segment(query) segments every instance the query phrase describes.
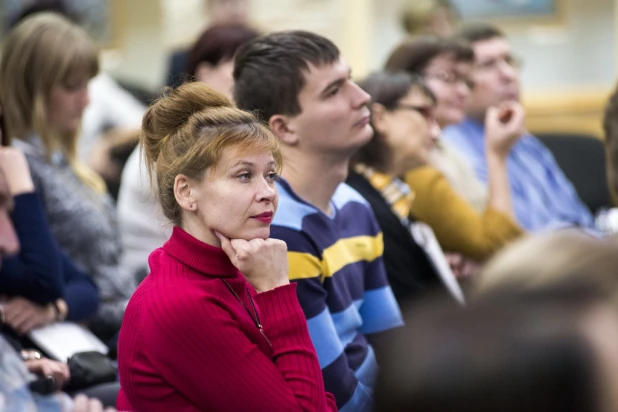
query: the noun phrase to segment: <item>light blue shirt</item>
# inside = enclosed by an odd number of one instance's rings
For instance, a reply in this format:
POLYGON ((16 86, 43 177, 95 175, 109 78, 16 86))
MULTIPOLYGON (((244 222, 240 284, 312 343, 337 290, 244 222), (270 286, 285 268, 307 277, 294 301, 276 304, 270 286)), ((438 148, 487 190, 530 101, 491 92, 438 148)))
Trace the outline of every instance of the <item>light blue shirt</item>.
POLYGON ((0 411, 7 412, 59 412, 71 410, 72 402, 68 396, 61 392, 46 396, 37 395, 32 393, 28 387, 31 377, 24 363, 16 352, 0 334, 0 411))
MULTIPOLYGON (((535 231, 572 226, 593 227, 593 216, 579 198, 572 184, 565 176, 550 152, 537 138, 529 134, 522 137, 512 148, 507 159, 507 170, 515 216, 521 226, 530 231, 535 231)), ((460 124, 448 127, 443 131, 442 138, 454 147, 460 154, 466 158, 475 171, 477 177, 487 185, 488 179, 488 168, 485 154, 484 125, 470 119, 466 120, 460 124)))

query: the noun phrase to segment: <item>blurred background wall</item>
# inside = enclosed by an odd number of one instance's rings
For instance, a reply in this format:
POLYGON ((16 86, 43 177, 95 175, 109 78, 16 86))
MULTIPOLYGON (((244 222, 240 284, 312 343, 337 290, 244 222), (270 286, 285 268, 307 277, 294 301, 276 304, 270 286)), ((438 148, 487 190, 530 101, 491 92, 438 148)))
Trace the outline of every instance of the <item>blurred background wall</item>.
MULTIPOLYGON (((550 18, 530 19, 493 20, 509 35, 514 51, 525 60, 522 76, 525 103, 529 111, 529 121, 531 129, 540 130, 562 128, 600 135, 600 115, 605 99, 614 85, 617 72, 617 0, 557 0, 559 12, 550 18)), ((358 77, 380 67, 391 50, 405 36, 398 20, 402 2, 415 0, 253 0, 250 5, 253 23, 265 31, 300 28, 315 31, 332 39, 341 49, 353 68, 354 75, 358 77)), ((203 0, 113 0, 115 39, 105 57, 105 66, 117 77, 152 90, 163 84, 167 66, 167 58, 171 50, 188 46, 209 22, 203 0)))

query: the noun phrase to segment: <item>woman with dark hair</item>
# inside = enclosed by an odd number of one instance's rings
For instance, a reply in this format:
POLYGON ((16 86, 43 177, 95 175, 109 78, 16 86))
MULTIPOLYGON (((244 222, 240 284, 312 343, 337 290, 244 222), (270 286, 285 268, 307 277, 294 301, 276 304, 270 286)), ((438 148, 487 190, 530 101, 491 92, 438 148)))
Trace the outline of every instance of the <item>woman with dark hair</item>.
POLYGON ((223 23, 211 27, 204 31, 195 43, 189 53, 186 73, 196 80, 205 83, 232 100, 234 56, 239 48, 245 43, 255 38, 260 34, 254 29, 242 23, 223 23))
POLYGON ((372 96, 371 113, 371 122, 374 129, 374 136, 370 142, 358 151, 352 162, 353 166, 346 182, 355 189, 370 203, 383 233, 384 243, 384 262, 391 287, 400 304, 421 297, 443 283, 456 299, 463 302, 463 295, 446 262, 444 255, 436 243, 430 228, 417 222, 411 211, 415 196, 401 178, 407 171, 426 164, 439 133, 439 129, 434 119, 435 98, 419 77, 406 74, 374 73, 358 85, 372 96))

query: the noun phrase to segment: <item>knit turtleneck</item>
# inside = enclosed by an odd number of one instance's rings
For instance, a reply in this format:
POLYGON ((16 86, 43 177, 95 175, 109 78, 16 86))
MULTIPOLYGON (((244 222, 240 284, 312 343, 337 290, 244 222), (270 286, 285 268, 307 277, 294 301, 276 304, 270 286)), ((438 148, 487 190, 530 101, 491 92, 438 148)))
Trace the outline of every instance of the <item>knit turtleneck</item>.
POLYGON ((175 226, 171 237, 163 246, 164 251, 180 262, 193 269, 201 273, 218 277, 235 277, 241 273, 237 270, 233 265, 223 249, 205 243, 197 239, 179 227, 175 226))

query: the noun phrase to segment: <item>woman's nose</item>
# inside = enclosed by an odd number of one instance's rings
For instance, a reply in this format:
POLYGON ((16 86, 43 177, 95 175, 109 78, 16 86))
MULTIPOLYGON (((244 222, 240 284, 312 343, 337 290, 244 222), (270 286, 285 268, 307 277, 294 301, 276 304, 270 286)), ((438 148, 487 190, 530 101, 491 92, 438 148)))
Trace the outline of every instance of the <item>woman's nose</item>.
POLYGON ((277 194, 276 188, 275 188, 274 184, 270 183, 263 178, 258 189, 256 195, 258 201, 266 201, 264 200, 272 201, 276 198, 277 194))

